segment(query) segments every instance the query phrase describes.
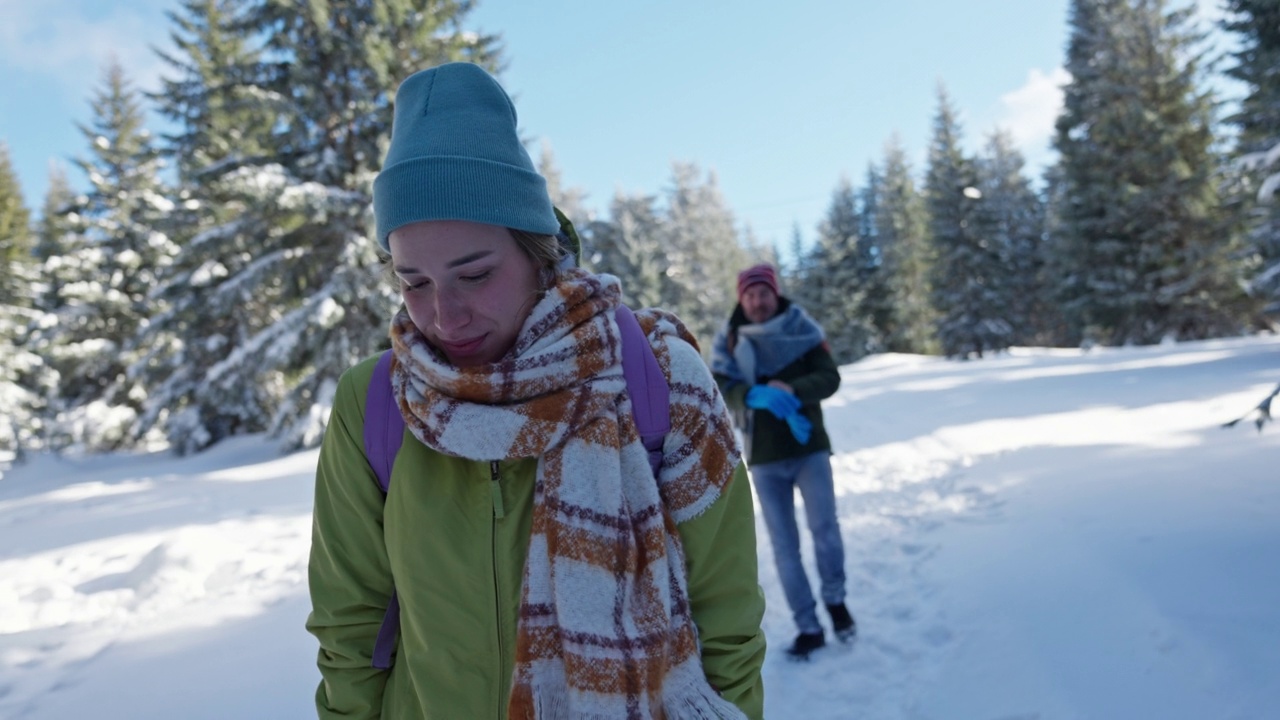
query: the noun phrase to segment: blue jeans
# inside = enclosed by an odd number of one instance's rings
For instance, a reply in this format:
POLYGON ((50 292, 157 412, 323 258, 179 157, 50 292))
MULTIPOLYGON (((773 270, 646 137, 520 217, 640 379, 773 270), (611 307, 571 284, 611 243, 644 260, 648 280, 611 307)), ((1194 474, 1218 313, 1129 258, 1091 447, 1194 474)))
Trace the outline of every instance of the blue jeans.
POLYGON ((796 625, 801 633, 821 633, 822 628, 816 613, 816 604, 800 556, 800 542, 793 491, 798 487, 803 498, 807 521, 813 540, 823 602, 827 604, 843 603, 845 595, 844 549, 836 511, 830 455, 824 451, 801 457, 751 466, 749 471, 772 543, 777 572, 796 625))

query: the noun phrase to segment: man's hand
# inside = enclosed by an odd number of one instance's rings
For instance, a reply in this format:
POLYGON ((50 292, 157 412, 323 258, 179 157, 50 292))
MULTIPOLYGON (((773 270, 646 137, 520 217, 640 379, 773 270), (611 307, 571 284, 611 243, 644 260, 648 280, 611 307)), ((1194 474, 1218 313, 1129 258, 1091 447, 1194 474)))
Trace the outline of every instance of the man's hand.
POLYGON ((801 401, 792 394, 773 386, 763 385, 755 385, 748 391, 745 400, 747 406, 756 409, 766 409, 780 419, 785 420, 799 410, 801 406, 801 401))

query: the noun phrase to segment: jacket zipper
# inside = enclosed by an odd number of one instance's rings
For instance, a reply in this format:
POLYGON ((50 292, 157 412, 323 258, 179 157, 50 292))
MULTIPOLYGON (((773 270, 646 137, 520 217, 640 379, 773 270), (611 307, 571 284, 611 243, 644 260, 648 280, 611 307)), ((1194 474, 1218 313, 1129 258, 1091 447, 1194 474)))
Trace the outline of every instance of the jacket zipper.
MULTIPOLYGON (((491 536, 491 545, 493 576, 495 622, 498 651, 496 657, 498 669, 494 676, 500 676, 503 662, 504 650, 501 604, 502 603, 498 544, 498 521, 506 515, 501 493, 499 463, 495 460, 490 462, 491 480, 490 484, 493 508, 493 518, 491 536)), ((498 712, 496 716, 500 718, 505 710, 505 704, 502 697, 497 697, 498 712)))
POLYGON ((494 517, 501 520, 505 515, 505 511, 501 491, 499 469, 499 461, 491 461, 490 467, 491 471, 491 492, 494 517))

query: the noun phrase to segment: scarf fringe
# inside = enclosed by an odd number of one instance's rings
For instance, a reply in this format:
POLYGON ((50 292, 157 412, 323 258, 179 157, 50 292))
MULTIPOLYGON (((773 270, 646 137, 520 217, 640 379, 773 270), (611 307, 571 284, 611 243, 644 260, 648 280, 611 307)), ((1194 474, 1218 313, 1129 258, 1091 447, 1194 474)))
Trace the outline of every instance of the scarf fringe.
MULTIPOLYGON (((571 717, 569 700, 567 690, 564 685, 540 688, 534 693, 533 716, 526 720, 567 720, 571 717)), ((587 715, 579 715, 578 717, 587 718, 587 715)))
POLYGON ((738 707, 717 694, 708 687, 708 692, 695 696, 675 698, 664 703, 664 711, 668 720, 745 720, 746 716, 738 707))
MULTIPOLYGON (((662 716, 667 720, 745 720, 746 716, 738 707, 718 694, 706 681, 700 663, 685 663, 680 669, 696 670, 697 678, 687 677, 688 672, 681 672, 683 683, 669 677, 662 696, 662 716)), ((630 716, 623 712, 605 707, 591 708, 578 705, 591 705, 591 699, 585 696, 580 703, 572 703, 569 690, 563 685, 539 685, 533 694, 532 714, 523 720, 613 720, 630 716)), ((656 715, 641 712, 641 719, 650 720, 656 715)))
POLYGON ((737 706, 722 697, 707 681, 699 659, 694 658, 671 670, 663 690, 663 709, 667 720, 745 720, 746 716, 737 706))

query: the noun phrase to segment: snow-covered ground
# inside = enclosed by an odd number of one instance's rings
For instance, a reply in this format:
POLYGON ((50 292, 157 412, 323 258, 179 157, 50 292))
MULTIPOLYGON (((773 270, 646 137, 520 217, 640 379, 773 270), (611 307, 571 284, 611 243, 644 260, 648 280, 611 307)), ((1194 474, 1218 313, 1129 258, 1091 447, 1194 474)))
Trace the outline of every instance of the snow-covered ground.
MULTIPOLYGON (((1025 720, 1140 718, 1280 718, 1280 426, 1218 428, 1251 407, 1280 382, 1280 338, 1260 338, 1088 352, 1027 350, 967 364, 903 355, 875 357, 844 368, 841 392, 826 405, 850 580, 850 603, 862 631, 856 644, 823 650, 805 665, 786 662, 777 651, 793 634, 762 525, 760 531, 761 582, 768 599, 767 717, 781 720, 839 718, 1025 720)), ((0 719, 304 718, 312 715, 315 644, 302 628, 306 613, 305 574, 314 451, 280 457, 267 439, 236 438, 186 460, 162 455, 35 459, 0 478, 0 719)))

